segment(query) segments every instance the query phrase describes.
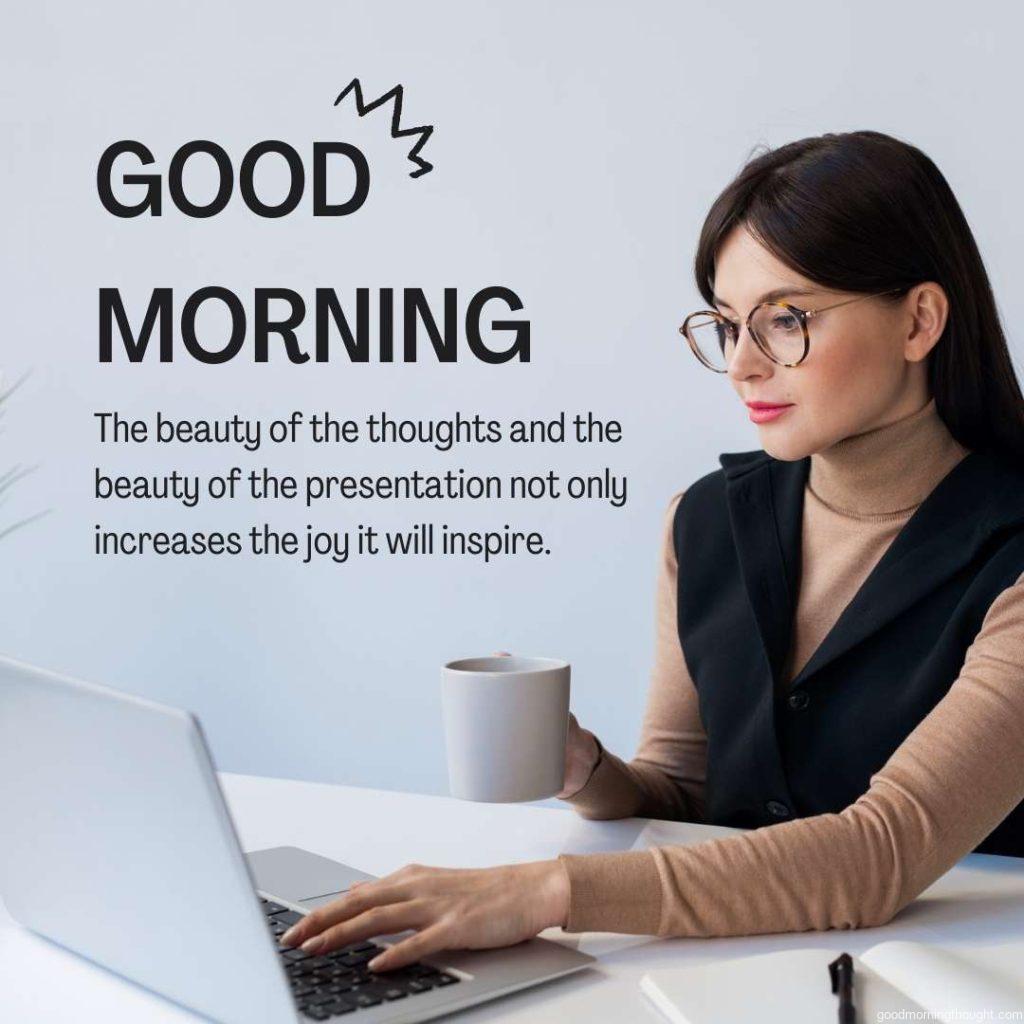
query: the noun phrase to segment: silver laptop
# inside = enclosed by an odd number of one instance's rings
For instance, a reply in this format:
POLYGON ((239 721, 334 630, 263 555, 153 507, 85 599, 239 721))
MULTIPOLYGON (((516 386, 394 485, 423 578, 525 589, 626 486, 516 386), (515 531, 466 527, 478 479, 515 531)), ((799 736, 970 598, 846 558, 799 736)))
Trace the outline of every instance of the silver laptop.
MULTIPOLYGON (((450 951, 425 958, 413 967, 371 973, 364 963, 375 954, 367 943, 357 943, 322 958, 281 950, 275 938, 291 920, 345 891, 353 880, 376 877, 298 848, 283 847, 242 854, 198 721, 186 712, 0 657, 0 893, 11 915, 25 926, 123 976, 218 1021, 246 1023, 345 1019, 367 1024, 423 1021, 576 971, 596 958, 539 937, 502 949, 450 951)), ((382 947, 413 933, 409 930, 369 941, 382 947)))

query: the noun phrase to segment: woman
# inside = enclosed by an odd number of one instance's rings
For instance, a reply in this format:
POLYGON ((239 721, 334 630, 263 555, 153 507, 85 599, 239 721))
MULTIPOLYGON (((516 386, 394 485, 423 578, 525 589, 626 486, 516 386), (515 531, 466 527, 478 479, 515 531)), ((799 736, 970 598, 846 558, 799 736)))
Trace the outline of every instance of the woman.
POLYGON ((1024 408, 985 269, 965 218, 941 173, 921 151, 886 135, 865 131, 805 139, 759 156, 719 196, 705 221, 696 258, 696 282, 709 309, 690 315, 681 329, 700 363, 725 375, 757 426, 764 451, 722 454, 719 468, 672 497, 665 515, 657 599, 657 650, 639 749, 627 764, 570 717, 564 799, 586 818, 645 816, 735 826, 745 831, 691 845, 583 855, 484 869, 448 869, 413 865, 357 888, 303 920, 283 940, 320 953, 374 935, 417 929, 370 964, 375 969, 393 969, 443 949, 510 945, 550 926, 671 936, 720 936, 882 925, 972 849, 1024 855, 1024 408))

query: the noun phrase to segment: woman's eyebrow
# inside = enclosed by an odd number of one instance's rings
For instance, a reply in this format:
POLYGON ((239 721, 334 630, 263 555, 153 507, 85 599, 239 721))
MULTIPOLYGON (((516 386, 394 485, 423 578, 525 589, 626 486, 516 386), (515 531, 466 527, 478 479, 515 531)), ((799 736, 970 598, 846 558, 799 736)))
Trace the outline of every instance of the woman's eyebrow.
MULTIPOLYGON (((766 293, 759 298, 755 304, 767 301, 775 301, 785 297, 800 296, 807 296, 815 294, 817 290, 793 286, 775 289, 766 293)), ((714 304, 732 309, 735 309, 729 303, 713 294, 713 300, 714 304)))

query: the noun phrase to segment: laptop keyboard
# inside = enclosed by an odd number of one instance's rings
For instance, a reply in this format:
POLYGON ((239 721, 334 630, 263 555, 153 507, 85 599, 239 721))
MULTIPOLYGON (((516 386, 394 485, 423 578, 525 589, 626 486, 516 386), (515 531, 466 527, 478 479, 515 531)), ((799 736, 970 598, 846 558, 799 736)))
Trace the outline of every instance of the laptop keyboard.
MULTIPOLYGON (((311 1020, 325 1020, 389 1001, 394 1001, 459 982, 458 976, 420 962, 375 973, 366 964, 385 948, 369 940, 345 946, 323 956, 309 954, 299 949, 278 948, 299 1010, 311 1020)), ((260 900, 276 945, 280 936, 303 916, 261 896, 260 900)))

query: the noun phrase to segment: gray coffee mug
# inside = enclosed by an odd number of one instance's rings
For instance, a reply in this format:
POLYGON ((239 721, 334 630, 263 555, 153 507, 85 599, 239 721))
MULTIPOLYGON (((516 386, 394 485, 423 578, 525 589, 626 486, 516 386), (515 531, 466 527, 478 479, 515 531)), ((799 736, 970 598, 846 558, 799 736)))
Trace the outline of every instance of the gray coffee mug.
POLYGON ((450 793, 457 798, 486 802, 522 802, 550 798, 563 789, 570 695, 570 663, 561 659, 513 656, 488 656, 449 661, 442 667, 442 700, 450 793))

